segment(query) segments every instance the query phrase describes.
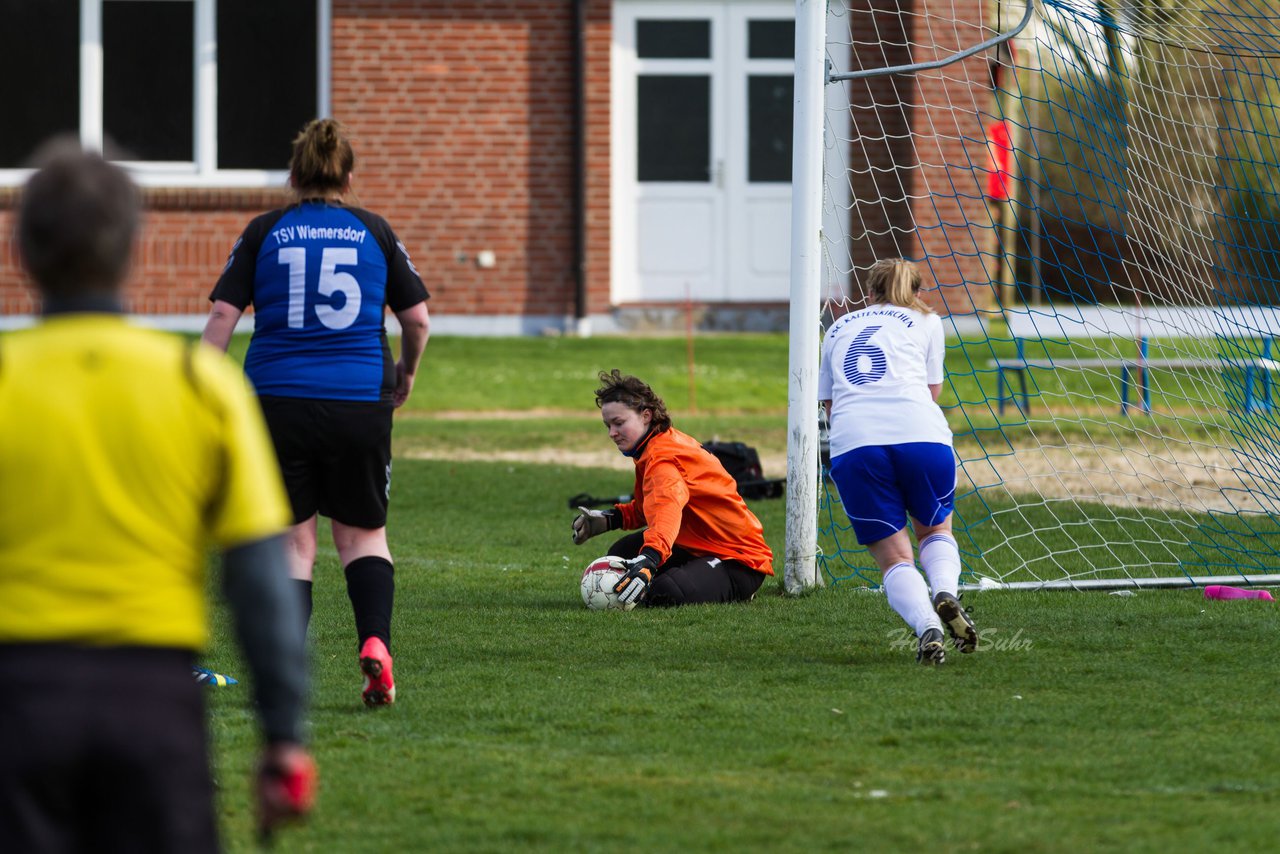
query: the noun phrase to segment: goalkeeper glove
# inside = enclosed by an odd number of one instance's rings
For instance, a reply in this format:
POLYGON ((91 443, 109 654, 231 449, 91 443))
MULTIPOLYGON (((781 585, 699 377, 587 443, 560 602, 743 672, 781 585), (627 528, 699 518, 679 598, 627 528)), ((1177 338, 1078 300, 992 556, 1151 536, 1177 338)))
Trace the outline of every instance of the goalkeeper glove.
POLYGON ((572 537, 575 544, 580 545, 591 538, 617 528, 621 526, 621 514, 615 509, 600 511, 593 510, 580 506, 578 509, 581 514, 572 521, 572 537))
POLYGON ((654 550, 646 547, 639 556, 631 559, 616 559, 611 562, 612 567, 625 573, 615 585, 614 590, 623 604, 639 604, 645 597, 657 567, 657 561, 654 550))

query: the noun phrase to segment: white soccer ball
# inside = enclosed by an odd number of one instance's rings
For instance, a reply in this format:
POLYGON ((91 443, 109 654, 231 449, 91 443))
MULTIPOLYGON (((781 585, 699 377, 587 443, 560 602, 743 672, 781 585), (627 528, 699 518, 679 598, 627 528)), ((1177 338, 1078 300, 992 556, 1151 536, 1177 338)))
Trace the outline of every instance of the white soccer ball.
POLYGON ((593 610, 618 610, 629 611, 635 607, 635 603, 622 603, 613 588, 625 574, 610 565, 611 557, 602 557, 591 562, 583 572, 580 585, 580 589, 583 601, 587 608, 593 610))

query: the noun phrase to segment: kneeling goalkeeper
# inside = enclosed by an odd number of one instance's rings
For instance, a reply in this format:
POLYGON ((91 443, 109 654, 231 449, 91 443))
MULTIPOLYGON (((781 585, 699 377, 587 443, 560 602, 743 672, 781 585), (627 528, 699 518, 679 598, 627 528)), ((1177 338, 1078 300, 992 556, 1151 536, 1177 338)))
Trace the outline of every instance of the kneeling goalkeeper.
POLYGON ((738 493, 735 482, 716 457, 704 449, 698 441, 674 428, 664 402, 645 382, 616 370, 600 373, 601 386, 594 395, 610 439, 635 465, 634 499, 601 512, 582 507, 572 526, 575 545, 611 530, 644 528, 619 538, 607 552, 625 574, 614 589, 623 601, 658 607, 751 600, 767 576, 773 574, 772 553, 764 538, 761 524, 738 493))

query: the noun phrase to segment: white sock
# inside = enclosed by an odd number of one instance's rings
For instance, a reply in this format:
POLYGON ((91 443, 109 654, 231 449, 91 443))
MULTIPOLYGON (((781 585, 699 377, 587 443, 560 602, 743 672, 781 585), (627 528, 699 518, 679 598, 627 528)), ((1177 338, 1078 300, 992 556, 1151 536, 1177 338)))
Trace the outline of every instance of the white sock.
POLYGON ((957 543, 950 533, 935 533, 925 538, 919 545, 920 562, 928 578, 933 597, 944 592, 953 595, 957 594, 962 565, 957 543))
POLYGON ((889 568, 883 575, 883 585, 890 605, 915 632, 918 637, 931 628, 941 629, 942 625, 932 606, 924 579, 912 564, 901 563, 889 568))

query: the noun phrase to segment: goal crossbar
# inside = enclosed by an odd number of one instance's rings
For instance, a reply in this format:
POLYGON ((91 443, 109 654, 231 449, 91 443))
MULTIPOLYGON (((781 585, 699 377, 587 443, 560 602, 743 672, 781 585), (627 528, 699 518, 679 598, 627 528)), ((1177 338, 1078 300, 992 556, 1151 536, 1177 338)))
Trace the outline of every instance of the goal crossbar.
POLYGON ((1034 11, 1034 0, 1026 0, 1024 12, 1019 22, 1008 31, 1002 32, 991 38, 937 60, 915 63, 907 63, 889 67, 862 69, 855 71, 832 73, 828 70, 825 78, 827 82, 848 81, 864 79, 885 75, 934 70, 949 66, 1003 43, 1008 42, 1027 28, 1032 19, 1034 11))

